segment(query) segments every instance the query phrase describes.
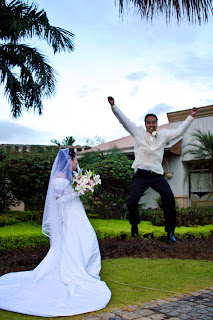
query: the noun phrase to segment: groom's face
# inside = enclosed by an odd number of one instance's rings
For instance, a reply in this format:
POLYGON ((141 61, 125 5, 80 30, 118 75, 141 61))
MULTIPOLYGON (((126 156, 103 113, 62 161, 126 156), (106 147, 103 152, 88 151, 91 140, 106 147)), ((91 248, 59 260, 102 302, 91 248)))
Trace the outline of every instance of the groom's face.
POLYGON ((145 125, 147 132, 152 133, 154 128, 157 129, 157 119, 153 116, 148 116, 146 119, 145 125))

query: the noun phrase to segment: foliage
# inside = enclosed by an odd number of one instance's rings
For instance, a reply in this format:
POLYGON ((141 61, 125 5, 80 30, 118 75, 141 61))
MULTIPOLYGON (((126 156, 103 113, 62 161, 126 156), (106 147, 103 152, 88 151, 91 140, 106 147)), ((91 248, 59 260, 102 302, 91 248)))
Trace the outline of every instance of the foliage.
MULTIPOLYGON (((33 221, 32 223, 28 222, 24 222, 13 225, 5 226, 0 229, 0 250, 6 250, 10 251, 16 248, 20 248, 35 247, 41 244, 48 245, 49 241, 48 237, 43 235, 41 229, 41 225, 33 221)), ((97 235, 98 239, 111 238, 116 238, 120 239, 131 238, 131 230, 129 222, 126 220, 117 220, 109 219, 111 220, 101 219, 89 219, 97 235)), ((213 234, 213 225, 211 225, 188 227, 180 227, 176 228, 175 233, 178 238, 182 238, 191 239, 195 238, 202 239, 206 239, 213 234)), ((153 226, 151 222, 147 221, 142 221, 139 225, 139 237, 146 239, 163 239, 167 237, 167 233, 165 232, 164 227, 153 226)))
POLYGON ((58 141, 60 140, 54 139, 49 140, 52 142, 50 143, 54 143, 52 144, 59 146, 62 144, 58 141))
MULTIPOLYGON (((161 196, 157 197, 159 198, 153 199, 155 200, 157 204, 159 209, 163 209, 163 202, 161 196)), ((175 201, 175 207, 177 208, 176 198, 175 201)))
POLYGON ((95 173, 99 174, 101 179, 101 185, 94 193, 93 197, 91 197, 89 203, 87 203, 92 209, 92 213, 96 213, 102 218, 111 219, 109 218, 120 219, 125 219, 127 216, 127 210, 126 203, 130 190, 132 180, 133 172, 131 168, 132 161, 125 156, 120 156, 121 155, 98 161, 92 164, 88 163, 86 164, 84 169, 90 169, 95 171, 95 173))
POLYGON ((79 161, 80 167, 84 168, 86 166, 99 162, 103 160, 118 159, 122 158, 124 156, 123 154, 118 148, 114 147, 114 148, 109 151, 111 152, 105 152, 100 150, 94 151, 90 151, 88 150, 87 152, 83 153, 79 159, 79 161))
POLYGON ((62 141, 62 145, 71 146, 75 143, 75 138, 74 140, 73 136, 66 136, 62 141))
POLYGON ((74 140, 73 136, 67 136, 62 140, 61 144, 57 139, 51 139, 51 142, 56 145, 58 146, 62 145, 71 146, 75 143, 75 138, 74 140))
POLYGON ((163 209, 163 205, 162 198, 160 197, 156 198, 155 200, 157 204, 160 209, 163 209))
POLYGON ((43 244, 44 245, 48 245, 49 243, 49 238, 43 235, 41 231, 41 226, 37 223, 24 222, 22 223, 21 223, 1 228, 0 243, 0 250, 5 250, 9 251, 18 248, 22 248, 35 247, 43 244))
MULTIPOLYGON (((2 171, 0 175, 0 212, 2 212, 5 210, 9 209, 10 206, 18 204, 18 202, 13 193, 11 192, 9 180, 8 182, 7 177, 7 172, 2 171)), ((0 162, 0 164, 0 170, 2 167, 0 162)))
POLYGON ((87 139, 86 142, 86 146, 88 147, 92 147, 97 146, 101 144, 105 143, 105 140, 102 138, 96 135, 94 138, 95 139, 87 139))
POLYGON ((5 86, 5 93, 8 97, 11 104, 11 110, 14 117, 17 117, 21 115, 23 108, 37 110, 39 114, 42 114, 42 98, 49 97, 54 93, 56 84, 55 71, 48 63, 46 57, 36 49, 24 44, 18 42, 31 38, 36 37, 47 42, 52 48, 54 53, 68 50, 68 52, 73 51, 74 47, 73 41, 74 35, 70 32, 61 28, 50 25, 46 12, 44 10, 38 11, 38 6, 34 3, 29 5, 21 0, 14 0, 12 1, 0 0, 0 39, 4 42, 0 46, 0 68, 1 78, 0 83, 5 86))
POLYGON ((0 163, 0 170, 2 174, 0 181, 0 188, 3 190, 9 190, 15 199, 22 201, 26 204, 28 208, 34 212, 43 210, 43 208, 47 190, 51 168, 58 150, 53 148, 46 152, 14 152, 8 153, 6 157, 0 163))
POLYGON ((21 222, 25 222, 35 220, 39 222, 40 222, 40 215, 37 214, 33 215, 31 211, 12 211, 8 210, 3 213, 0 214, 0 227, 4 227, 4 226, 16 224, 21 222))
MULTIPOLYGON (((6 178, 6 172, 2 171, 1 170, 0 179, 0 212, 2 212, 8 209, 12 205, 16 205, 17 203, 17 201, 14 196, 11 192, 8 180, 6 178)), ((3 149, 0 149, 0 162, 4 160, 6 157, 6 155, 3 149)))
MULTIPOLYGON (((207 133, 197 129, 195 133, 192 133, 193 141, 196 141, 190 143, 183 147, 188 149, 182 154, 184 155, 188 154, 191 155, 196 162, 195 164, 196 166, 198 162, 201 166, 206 166, 206 164, 208 164, 212 179, 212 192, 213 190, 213 134, 209 131, 207 131, 207 133)), ((192 167, 189 172, 190 173, 193 169, 193 165, 192 167)))
MULTIPOLYGON (((205 207, 193 207, 178 209, 176 209, 177 213, 177 225, 178 227, 183 226, 187 227, 199 225, 202 226, 210 224, 213 224, 213 207, 209 206, 205 207)), ((160 226, 164 226, 164 217, 162 209, 145 209, 140 211, 140 218, 144 221, 150 221, 154 224, 152 225, 160 226)))
POLYGON ((169 2, 165 0, 163 1, 155 0, 154 2, 141 0, 115 0, 119 5, 120 13, 123 14, 124 10, 124 4, 126 4, 127 9, 131 10, 133 5, 134 9, 135 7, 136 12, 140 14, 142 18, 152 21, 154 17, 160 14, 164 16, 168 24, 173 16, 178 22, 182 21, 186 17, 188 21, 193 24, 198 22, 199 24, 207 22, 209 18, 212 14, 213 9, 212 8, 212 1, 192 1, 188 0, 176 1, 169 2))

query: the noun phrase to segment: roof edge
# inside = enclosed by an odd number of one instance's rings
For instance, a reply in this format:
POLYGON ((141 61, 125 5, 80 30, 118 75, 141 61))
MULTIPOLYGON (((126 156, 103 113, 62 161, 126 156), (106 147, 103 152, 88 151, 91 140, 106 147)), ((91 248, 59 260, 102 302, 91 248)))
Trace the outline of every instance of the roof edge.
MULTIPOLYGON (((167 118, 168 116, 169 123, 172 122, 182 121, 186 119, 186 117, 190 114, 190 110, 192 109, 187 109, 185 110, 179 111, 167 113, 167 118)), ((197 108, 198 109, 198 113, 196 114, 195 118, 200 118, 204 117, 213 116, 213 105, 208 105, 210 106, 206 106, 197 108)))

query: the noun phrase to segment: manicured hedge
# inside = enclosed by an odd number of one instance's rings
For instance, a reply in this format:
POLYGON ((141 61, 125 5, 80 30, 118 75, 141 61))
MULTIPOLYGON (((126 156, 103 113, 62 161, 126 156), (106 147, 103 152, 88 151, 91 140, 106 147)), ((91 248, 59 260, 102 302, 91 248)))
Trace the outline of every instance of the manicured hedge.
POLYGON ((5 212, 0 214, 0 227, 16 224, 22 222, 38 220, 38 219, 37 215, 32 213, 31 211, 5 211, 5 212))
MULTIPOLYGON (((186 227, 199 225, 202 226, 210 224, 213 224, 213 207, 211 206, 205 207, 192 207, 180 209, 177 209, 177 226, 184 226, 186 227)), ((152 225, 160 226, 164 226, 164 218, 162 209, 148 209, 144 210, 140 210, 140 218, 144 221, 150 221, 154 224, 152 225)))
MULTIPOLYGON (((7 226, 0 228, 0 250, 5 250, 9 251, 14 249, 19 248, 35 247, 39 245, 49 245, 49 238, 43 235, 41 231, 41 226, 37 223, 25 222, 10 226, 7 226)), ((128 222, 129 221, 121 220, 90 219, 93 226, 99 239, 108 238, 119 238, 123 239, 131 237, 130 226, 128 222)), ((184 227, 177 228, 175 233, 178 238, 184 238, 191 239, 193 238, 208 239, 209 236, 213 235, 213 225, 208 225, 204 226, 184 227)), ((142 221, 139 225, 139 237, 146 239, 155 238, 164 238, 167 236, 164 227, 153 226, 151 222, 146 221, 142 221)))
MULTIPOLYGON (((213 224, 213 207, 209 206, 207 207, 199 207, 191 208, 177 209, 177 226, 183 226, 187 227, 200 225, 201 226, 213 224)), ((37 221, 41 222, 42 213, 36 213, 38 212, 33 213, 29 211, 20 212, 22 211, 5 211, 4 213, 0 213, 0 227, 26 221, 37 221)), ((152 224, 156 226, 164 226, 164 220, 163 211, 160 209, 144 209, 140 211, 140 217, 142 221, 151 221, 152 224)), ((97 218, 95 219, 101 218, 102 214, 94 213, 89 208, 88 213, 88 217, 91 218, 97 218)))
POLYGON ((35 246, 42 245, 48 245, 49 243, 49 238, 42 234, 41 230, 41 226, 37 223, 23 222, 24 223, 14 224, 16 225, 7 226, 0 228, 0 250, 5 250, 9 251, 18 248, 37 247, 35 246))

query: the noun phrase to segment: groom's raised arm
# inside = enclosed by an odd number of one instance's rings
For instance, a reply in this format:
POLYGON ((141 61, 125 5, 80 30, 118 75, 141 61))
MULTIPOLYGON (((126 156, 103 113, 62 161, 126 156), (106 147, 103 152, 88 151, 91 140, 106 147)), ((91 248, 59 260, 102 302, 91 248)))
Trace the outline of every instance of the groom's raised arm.
POLYGON ((198 110, 197 108, 192 108, 190 112, 190 115, 181 123, 177 129, 167 130, 166 129, 167 136, 167 140, 168 142, 173 139, 179 136, 182 136, 187 130, 191 124, 194 119, 195 115, 197 114, 198 110))
POLYGON ((113 112, 119 121, 128 132, 133 136, 135 136, 137 134, 138 130, 138 128, 135 123, 130 121, 122 112, 115 104, 114 102, 114 98, 110 97, 108 97, 108 101, 110 104, 113 112))

